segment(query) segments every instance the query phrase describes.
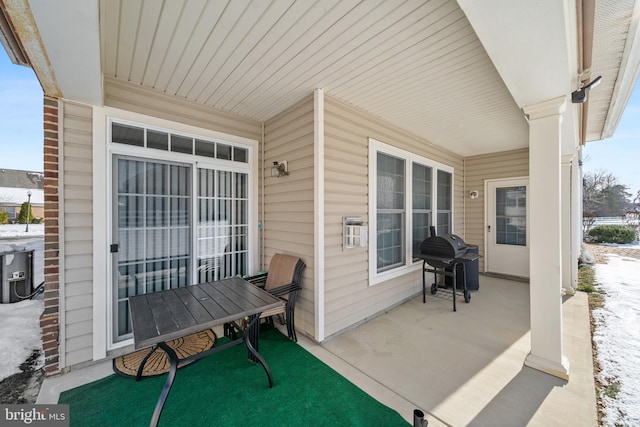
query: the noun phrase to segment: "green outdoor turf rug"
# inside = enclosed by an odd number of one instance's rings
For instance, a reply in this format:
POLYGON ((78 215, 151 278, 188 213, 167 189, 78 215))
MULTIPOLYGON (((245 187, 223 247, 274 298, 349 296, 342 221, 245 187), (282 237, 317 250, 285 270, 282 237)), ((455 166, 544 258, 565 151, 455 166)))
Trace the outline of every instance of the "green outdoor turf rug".
MULTIPOLYGON (((378 402, 274 328, 260 335, 260 351, 269 364, 274 380, 274 386, 271 390, 263 368, 248 361, 246 347, 237 346, 212 355, 179 370, 160 419, 160 426, 332 426, 405 426, 409 425, 398 413, 378 402)), ((70 426, 147 426, 167 376, 145 378, 138 382, 133 379, 112 375, 103 379, 62 393, 58 402, 70 405, 70 426)), ((220 338, 218 345, 224 343, 226 339, 220 338)))

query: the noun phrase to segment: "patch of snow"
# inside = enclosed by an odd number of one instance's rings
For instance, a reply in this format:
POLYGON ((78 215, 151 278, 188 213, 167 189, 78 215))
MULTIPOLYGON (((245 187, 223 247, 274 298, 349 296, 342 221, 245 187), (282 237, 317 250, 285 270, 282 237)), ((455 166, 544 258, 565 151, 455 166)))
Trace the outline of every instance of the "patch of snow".
POLYGON ((584 241, 581 245, 581 249, 580 260, 582 262, 590 265, 595 263, 595 258, 589 251, 584 241))
POLYGON ((605 385, 609 378, 620 382, 620 388, 615 400, 603 394, 603 400, 606 406, 604 425, 640 425, 640 274, 640 260, 608 254, 608 264, 595 264, 596 281, 605 295, 604 307, 592 311, 597 326, 594 332, 594 341, 597 345, 598 359, 601 369, 599 376, 605 385))
POLYGON ((635 241, 628 244, 623 244, 605 243, 601 243, 601 245, 606 246, 634 249, 640 249, 640 241, 635 241))
MULTIPOLYGON (((20 372, 19 366, 27 360, 34 350, 41 349, 41 332, 39 318, 44 309, 44 302, 41 298, 0 305, 0 360, 0 380, 20 372)), ((41 368, 45 364, 42 354, 35 369, 41 368)))
POLYGON ((26 224, 2 224, 0 227, 0 239, 9 238, 28 238, 39 237, 44 236, 44 224, 29 224, 29 230, 30 231, 26 232, 26 224))

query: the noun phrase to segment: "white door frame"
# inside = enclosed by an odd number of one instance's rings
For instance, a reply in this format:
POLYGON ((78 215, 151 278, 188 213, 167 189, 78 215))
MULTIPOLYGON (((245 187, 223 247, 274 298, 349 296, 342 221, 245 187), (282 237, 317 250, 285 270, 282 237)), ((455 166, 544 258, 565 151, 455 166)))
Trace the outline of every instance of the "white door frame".
MULTIPOLYGON (((484 252, 485 256, 484 271, 523 277, 529 277, 529 258, 528 253, 530 242, 529 235, 530 231, 529 204, 529 176, 521 176, 519 177, 513 177, 498 179, 493 179, 485 180, 484 190, 485 198, 484 244, 484 252), (492 187, 505 186, 521 186, 523 185, 527 187, 526 206, 526 253, 526 260, 523 253, 523 258, 522 263, 526 262, 526 271, 516 274, 509 272, 492 270, 492 255, 490 248, 490 241, 495 235, 496 228, 495 221, 495 209, 490 205, 495 204, 495 196, 492 191, 492 187), (488 230, 491 225, 492 230, 488 230)), ((497 256, 494 251, 493 256, 497 256)), ((496 266, 495 259, 493 265, 496 266)))

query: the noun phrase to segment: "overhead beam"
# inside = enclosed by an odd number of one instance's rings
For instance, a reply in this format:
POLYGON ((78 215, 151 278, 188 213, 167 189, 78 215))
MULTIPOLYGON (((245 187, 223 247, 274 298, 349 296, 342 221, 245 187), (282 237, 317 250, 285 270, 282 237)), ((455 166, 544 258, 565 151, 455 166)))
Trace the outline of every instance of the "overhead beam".
POLYGON ((45 94, 52 97, 69 99, 93 105, 103 105, 102 77, 100 61, 98 0, 67 0, 60 2, 45 0, 2 0, 2 41, 13 62, 30 66, 34 71, 45 94))
POLYGON ((16 43, 20 45, 25 56, 25 60, 34 71, 45 94, 54 97, 60 97, 61 93, 49 58, 43 44, 29 3, 25 0, 2 0, 3 10, 7 19, 11 26, 12 37, 14 38, 16 43))
POLYGON ((547 0, 532 1, 528 0, 458 0, 459 4, 519 107, 533 105, 546 100, 571 93, 577 80, 577 48, 575 15, 569 9, 569 1, 547 0))

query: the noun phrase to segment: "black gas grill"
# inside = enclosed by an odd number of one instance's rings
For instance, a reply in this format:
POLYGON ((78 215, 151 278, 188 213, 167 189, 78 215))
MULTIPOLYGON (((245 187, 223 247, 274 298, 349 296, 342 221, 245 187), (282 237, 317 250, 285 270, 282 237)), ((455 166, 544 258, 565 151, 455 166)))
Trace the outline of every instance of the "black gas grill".
MULTIPOLYGON (((468 246, 460 237, 453 234, 444 234, 440 236, 435 236, 435 227, 431 227, 431 236, 424 240, 420 246, 420 253, 416 255, 423 260, 423 303, 426 302, 426 280, 425 273, 430 272, 434 273, 434 282, 431 286, 431 293, 435 295, 438 291, 437 278, 438 274, 452 278, 453 310, 456 311, 456 289, 458 285, 457 275, 458 271, 463 275, 462 282, 462 288, 465 302, 469 303, 471 298, 470 289, 467 288, 467 264, 479 260, 479 256, 475 247, 468 246)), ((477 268, 471 270, 477 275, 477 268)), ((477 277, 474 282, 477 283, 477 277)))

